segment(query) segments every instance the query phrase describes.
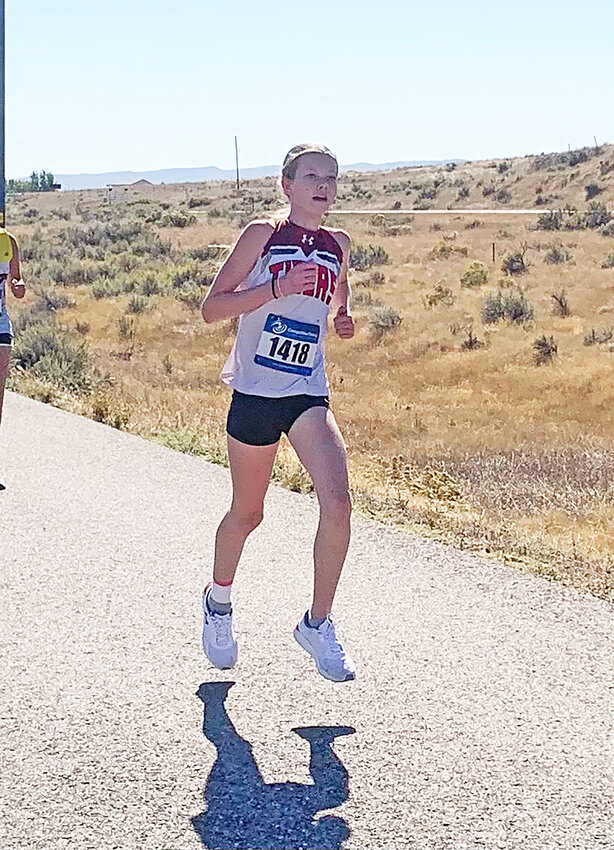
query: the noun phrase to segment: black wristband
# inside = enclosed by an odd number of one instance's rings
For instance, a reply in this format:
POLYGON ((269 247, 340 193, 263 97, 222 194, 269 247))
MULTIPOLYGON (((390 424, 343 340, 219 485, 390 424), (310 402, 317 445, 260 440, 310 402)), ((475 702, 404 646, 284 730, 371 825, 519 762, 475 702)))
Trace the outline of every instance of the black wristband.
POLYGON ((275 281, 273 277, 271 280, 271 289, 274 300, 275 299, 279 298, 278 297, 275 292, 275 281))

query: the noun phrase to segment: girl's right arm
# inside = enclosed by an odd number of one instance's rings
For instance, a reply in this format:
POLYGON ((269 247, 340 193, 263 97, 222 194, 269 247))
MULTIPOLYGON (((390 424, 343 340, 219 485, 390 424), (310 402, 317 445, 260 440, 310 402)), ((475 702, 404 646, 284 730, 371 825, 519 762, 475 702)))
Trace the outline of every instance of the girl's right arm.
POLYGON ((271 225, 264 221, 256 221, 251 223, 244 229, 229 255, 220 269, 202 303, 201 312, 205 322, 210 323, 231 318, 255 310, 274 298, 270 282, 242 291, 235 291, 252 270, 273 230, 271 225))

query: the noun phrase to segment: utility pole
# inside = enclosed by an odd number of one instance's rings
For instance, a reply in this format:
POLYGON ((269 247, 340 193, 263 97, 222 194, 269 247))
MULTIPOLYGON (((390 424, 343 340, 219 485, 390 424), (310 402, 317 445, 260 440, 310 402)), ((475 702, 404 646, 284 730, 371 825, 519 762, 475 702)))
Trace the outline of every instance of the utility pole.
POLYGON ((0 0, 0 227, 4 227, 5 223, 5 199, 6 195, 5 178, 5 0, 0 0))
POLYGON ((240 189, 239 169, 238 152, 238 143, 237 136, 235 136, 235 143, 236 165, 236 187, 238 192, 240 189))

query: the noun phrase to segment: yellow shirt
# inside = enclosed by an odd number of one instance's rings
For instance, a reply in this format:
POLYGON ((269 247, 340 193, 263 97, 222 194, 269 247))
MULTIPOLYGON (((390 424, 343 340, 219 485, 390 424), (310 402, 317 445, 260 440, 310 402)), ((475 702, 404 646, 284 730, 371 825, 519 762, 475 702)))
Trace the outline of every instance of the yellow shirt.
POLYGON ((12 234, 11 234, 3 228, 0 228, 0 273, 7 274, 9 269, 9 263, 13 256, 13 249, 11 240, 12 234))

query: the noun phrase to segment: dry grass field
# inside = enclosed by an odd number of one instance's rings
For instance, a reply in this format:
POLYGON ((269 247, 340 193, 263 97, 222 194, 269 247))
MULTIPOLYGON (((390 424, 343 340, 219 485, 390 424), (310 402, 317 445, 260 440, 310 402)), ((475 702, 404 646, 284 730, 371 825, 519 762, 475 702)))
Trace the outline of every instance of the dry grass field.
MULTIPOLYGON (((352 283, 358 332, 350 343, 329 335, 328 356, 333 407, 348 445, 355 508, 379 519, 443 539, 606 597, 612 595, 614 475, 612 358, 614 354, 614 217, 614 146, 511 160, 341 176, 337 209, 397 210, 398 214, 329 215, 328 223, 349 230, 354 243, 352 283), (505 213, 517 208, 577 210, 553 216, 505 213), (402 214, 404 210, 447 210, 439 214, 402 214), (502 210, 497 216, 480 213, 480 208, 502 210)), ((126 191, 124 201, 110 205, 104 191, 33 194, 10 198, 8 222, 22 244, 29 294, 23 303, 8 302, 18 330, 10 385, 19 391, 183 450, 225 463, 224 419, 230 395, 217 376, 233 341, 233 322, 205 327, 197 308, 225 250, 207 246, 231 244, 248 219, 270 215, 282 201, 272 178, 246 182, 238 192, 232 183, 185 184, 126 191)), ((309 490, 309 482, 287 445, 282 446, 274 478, 293 489, 309 490)))

